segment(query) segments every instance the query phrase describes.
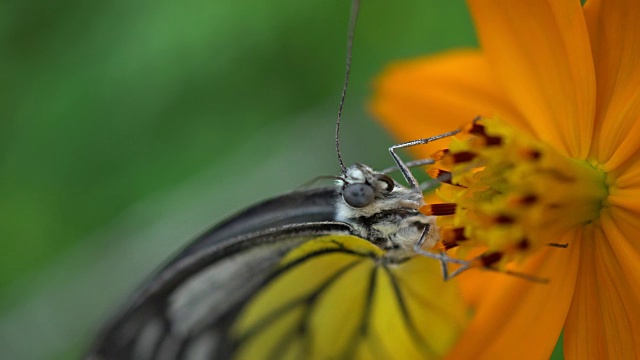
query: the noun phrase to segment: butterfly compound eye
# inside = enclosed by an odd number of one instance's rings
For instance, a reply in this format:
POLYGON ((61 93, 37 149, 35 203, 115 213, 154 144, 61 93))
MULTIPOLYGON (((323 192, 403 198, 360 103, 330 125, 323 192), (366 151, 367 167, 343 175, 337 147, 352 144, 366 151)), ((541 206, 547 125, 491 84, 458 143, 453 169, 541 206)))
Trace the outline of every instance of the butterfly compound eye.
POLYGON ((355 208, 361 208, 366 206, 370 204, 374 201, 375 194, 373 188, 369 185, 362 183, 348 184, 343 190, 343 198, 348 205, 355 208))

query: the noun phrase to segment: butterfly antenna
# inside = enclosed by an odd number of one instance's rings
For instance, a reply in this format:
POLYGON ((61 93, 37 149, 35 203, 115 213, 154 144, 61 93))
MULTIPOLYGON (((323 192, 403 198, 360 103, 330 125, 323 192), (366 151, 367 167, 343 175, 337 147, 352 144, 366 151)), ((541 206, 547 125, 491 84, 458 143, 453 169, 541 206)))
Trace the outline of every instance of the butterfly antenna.
POLYGON ((341 154, 339 137, 340 129, 340 125, 342 113, 346 96, 350 73, 352 58, 353 40, 355 32, 355 27, 357 20, 359 9, 359 0, 354 0, 351 7, 347 38, 347 48, 345 66, 345 73, 342 91, 340 99, 336 123, 335 141, 338 160, 343 173, 345 173, 346 169, 341 154))

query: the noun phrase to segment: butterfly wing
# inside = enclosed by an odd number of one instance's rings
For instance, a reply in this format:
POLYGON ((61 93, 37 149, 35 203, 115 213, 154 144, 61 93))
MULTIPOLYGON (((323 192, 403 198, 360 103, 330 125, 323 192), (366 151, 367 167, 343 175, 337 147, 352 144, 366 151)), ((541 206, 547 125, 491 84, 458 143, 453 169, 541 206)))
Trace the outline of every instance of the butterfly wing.
POLYGON ((304 194, 294 193, 259 204, 224 222, 195 241, 145 283, 141 288, 104 329, 86 358, 95 360, 134 359, 330 359, 335 358, 354 359, 439 358, 456 338, 465 321, 463 305, 455 287, 441 281, 437 263, 429 259, 396 254, 382 250, 367 240, 353 236, 353 229, 345 223, 326 221, 336 191, 317 190, 304 194), (249 232, 243 232, 243 219, 247 219, 249 232), (290 211, 290 217, 273 213, 290 211), (299 215, 296 208, 308 214, 299 215), (310 218, 320 221, 303 222, 310 218))
POLYGON ((335 200, 338 195, 335 187, 323 187, 296 191, 264 201, 248 208, 232 216, 206 232, 184 249, 175 259, 179 259, 209 246, 231 240, 238 236, 262 230, 280 227, 285 225, 324 221, 333 221, 335 217, 335 200))
POLYGON ((441 358, 456 338, 465 322, 464 309, 455 285, 443 282, 439 275, 437 263, 424 257, 404 256, 382 250, 368 241, 359 237, 334 234, 315 238, 298 246, 283 258, 260 290, 243 309, 231 330, 234 359, 426 359, 441 358))
POLYGON ((333 233, 350 233, 347 224, 326 222, 334 217, 335 188, 320 188, 294 192, 262 202, 235 215, 205 233, 179 253, 141 286, 121 308, 118 314, 107 323, 90 351, 88 358, 103 359, 134 359, 157 358, 159 353, 168 354, 168 350, 160 348, 161 344, 167 349, 171 343, 180 343, 205 322, 216 323, 224 327, 223 316, 229 317, 258 288, 269 270, 292 248, 314 236, 333 233))

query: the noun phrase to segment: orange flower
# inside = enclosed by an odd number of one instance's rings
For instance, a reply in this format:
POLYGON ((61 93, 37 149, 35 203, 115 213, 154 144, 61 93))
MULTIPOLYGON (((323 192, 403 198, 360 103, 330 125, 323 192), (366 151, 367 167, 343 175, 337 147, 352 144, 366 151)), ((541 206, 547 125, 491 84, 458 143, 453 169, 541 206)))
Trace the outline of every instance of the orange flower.
MULTIPOLYGON (((487 125, 493 134, 518 144, 500 147, 484 153, 484 162, 472 164, 476 170, 482 165, 484 174, 497 175, 477 181, 462 169, 453 167, 458 182, 471 181, 499 192, 490 202, 456 192, 449 195, 474 215, 456 218, 457 224, 484 246, 504 251, 518 239, 533 240, 533 250, 527 251, 519 271, 550 279, 550 283, 545 285, 486 271, 469 271, 459 277, 468 302, 474 307, 474 318, 452 351, 451 358, 548 358, 563 328, 566 358, 640 358, 640 184, 640 25, 640 3, 636 0, 590 0, 582 8, 578 0, 468 0, 483 51, 459 50, 435 57, 410 61, 393 66, 380 79, 373 105, 374 112, 399 139, 404 141, 450 131, 479 115, 490 118, 487 125), (502 233, 486 226, 485 216, 493 211, 510 211, 517 220, 517 231, 502 233), (523 168, 524 161, 512 159, 513 149, 543 149, 547 165, 523 168), (529 199, 543 198, 546 207, 538 208, 536 214, 511 206, 530 188, 539 193, 529 199), (570 244, 566 250, 544 246, 543 241, 570 244), (526 175, 514 176, 513 170, 538 176, 534 182, 526 175), (571 180, 573 187, 560 184, 559 178, 571 180), (563 176, 539 177, 559 170, 563 176)), ((454 140, 449 150, 481 153, 486 149, 454 140)), ((423 158, 444 146, 440 141, 414 150, 423 158)))

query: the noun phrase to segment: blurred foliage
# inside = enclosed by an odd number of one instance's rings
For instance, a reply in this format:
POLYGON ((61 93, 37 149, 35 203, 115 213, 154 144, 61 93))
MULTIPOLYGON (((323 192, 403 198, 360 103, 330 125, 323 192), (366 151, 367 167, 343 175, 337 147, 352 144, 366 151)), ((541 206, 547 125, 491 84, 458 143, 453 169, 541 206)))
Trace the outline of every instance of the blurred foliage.
MULTIPOLYGON (((179 209, 183 193, 195 198, 206 197, 189 182, 206 171, 222 184, 233 184, 237 178, 252 174, 243 202, 284 191, 263 179, 286 178, 306 163, 326 156, 334 164, 332 128, 343 75, 349 1, 341 0, 275 0, 217 1, 115 0, 106 2, 11 0, 0 3, 0 218, 0 312, 0 348, 6 358, 69 358, 82 349, 107 305, 121 296, 101 282, 88 289, 66 281, 97 270, 112 276, 108 282, 126 281, 116 271, 135 273, 133 261, 113 262, 124 257, 115 246, 129 230, 113 230, 118 219, 129 220, 127 229, 151 228, 160 218, 137 222, 131 219, 129 210, 147 199, 179 199, 163 202, 165 209, 179 209), (271 165, 257 174, 250 171, 268 158, 278 159, 278 151, 311 154, 282 168, 271 165), (55 346, 28 354, 29 334, 55 346), (51 327, 49 343, 32 323, 51 327), (319 138, 327 146, 314 150, 305 137, 319 138), (78 294, 77 306, 68 305, 70 294, 78 294), (58 263, 65 263, 57 279, 53 274, 58 263), (34 314, 31 305, 41 301, 40 313, 34 314), (68 304, 61 311, 51 299, 68 304), (322 122, 322 134, 313 132, 317 123, 322 122), (284 141, 268 134, 283 134, 284 141)), ((372 79, 385 65, 395 60, 453 47, 475 45, 471 22, 462 1, 406 0, 394 2, 371 0, 363 2, 357 32, 349 104, 353 118, 364 118, 364 104, 372 79)), ((346 119, 344 132, 349 146, 355 150, 363 142, 382 145, 378 157, 385 157, 387 142, 365 137, 362 128, 377 128, 372 122, 346 119)), ((209 205, 224 214, 242 206, 226 188, 211 190, 227 193, 218 204, 209 205)), ((202 229, 189 227, 190 214, 168 227, 184 226, 189 237, 202 229)), ((306 180, 322 172, 335 172, 338 166, 301 175, 306 180)), ((153 259, 155 243, 139 250, 153 259)), ((166 247, 176 249, 187 239, 178 237, 166 247)), ((219 220, 202 213, 203 222, 219 220)), ((152 213, 157 203, 153 202, 143 212, 152 213)))
MULTIPOLYGON (((0 138, 0 178, 3 251, 0 266, 0 290, 24 275, 43 268, 48 262, 138 200, 167 189, 217 161, 221 154, 239 144, 266 124, 280 123, 284 126, 289 115, 299 113, 339 93, 344 57, 345 30, 349 4, 345 1, 248 0, 241 3, 230 1, 129 1, 89 2, 69 0, 65 1, 16 1, 3 4, 0 68, 2 80, 0 138)), ((408 1, 391 5, 382 1, 370 1, 363 6, 357 44, 353 92, 362 88, 385 61, 380 60, 412 55, 453 44, 470 44, 472 31, 460 2, 445 12, 452 18, 442 16, 443 6, 422 1, 408 1), (449 36, 433 36, 434 28, 449 36)))

